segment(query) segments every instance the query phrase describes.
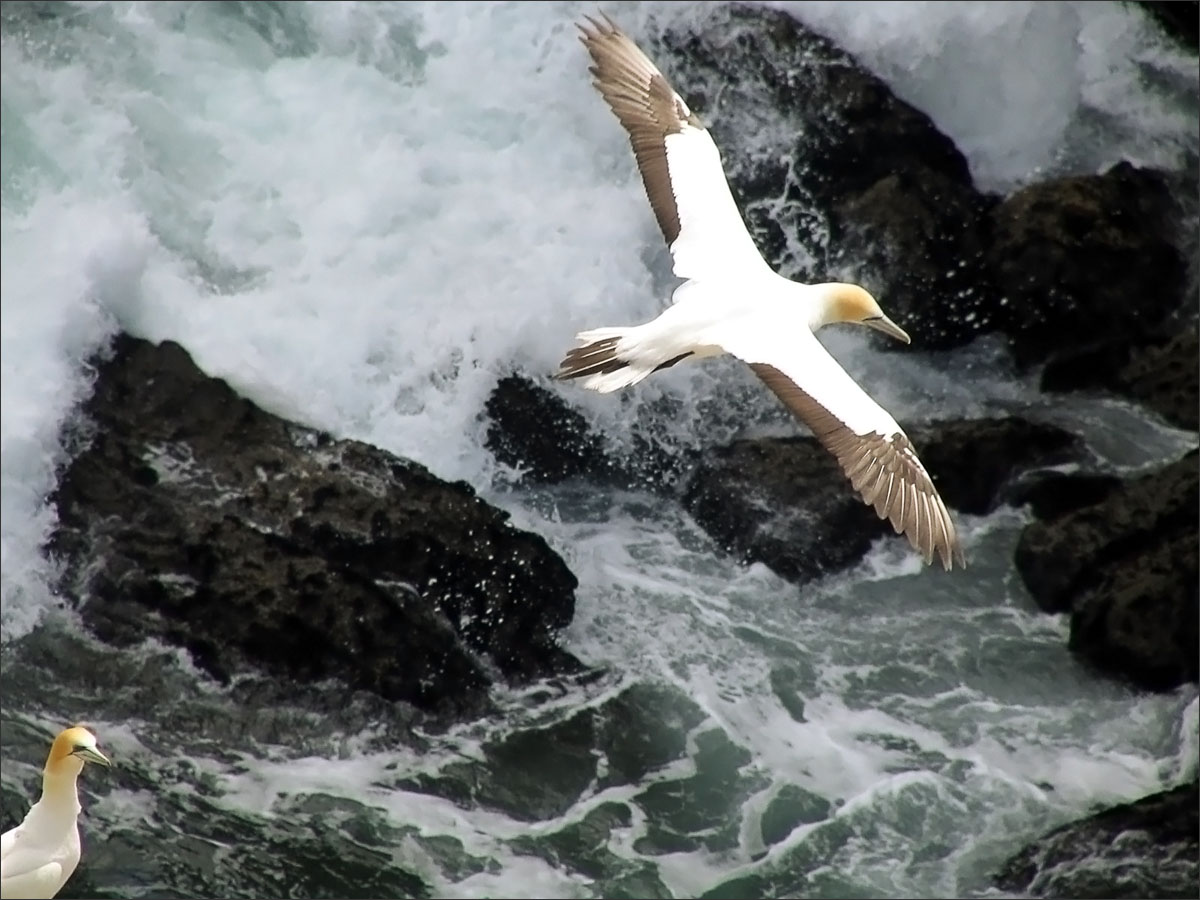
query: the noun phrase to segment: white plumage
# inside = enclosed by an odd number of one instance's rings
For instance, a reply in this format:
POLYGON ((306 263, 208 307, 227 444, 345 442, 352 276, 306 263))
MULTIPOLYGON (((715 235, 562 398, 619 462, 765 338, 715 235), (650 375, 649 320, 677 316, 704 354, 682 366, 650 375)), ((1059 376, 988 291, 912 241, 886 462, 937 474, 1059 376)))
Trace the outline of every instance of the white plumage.
POLYGON ((96 738, 86 727, 76 725, 61 732, 53 743, 43 771, 43 788, 41 797, 30 809, 21 824, 0 836, 0 899, 5 900, 20 900, 55 897, 74 871, 81 857, 81 845, 77 819, 81 810, 77 789, 77 778, 87 761, 109 766, 109 760, 98 750, 96 738))
POLYGON ((867 325, 907 343, 909 336, 883 313, 875 299, 860 286, 842 283, 803 284, 778 276, 765 262, 748 232, 728 186, 718 150, 707 129, 646 55, 608 19, 591 20, 579 29, 592 61, 593 82, 628 133, 647 196, 671 253, 674 275, 686 280, 673 293, 673 304, 654 320, 638 326, 595 328, 576 335, 581 345, 568 352, 556 377, 580 379, 585 388, 607 393, 635 384, 654 372, 688 359, 728 353, 746 362, 836 458, 856 491, 915 546, 929 563, 936 552, 946 569, 965 564, 954 523, 908 438, 893 418, 863 391, 819 342, 814 333, 824 325, 843 322, 867 325))

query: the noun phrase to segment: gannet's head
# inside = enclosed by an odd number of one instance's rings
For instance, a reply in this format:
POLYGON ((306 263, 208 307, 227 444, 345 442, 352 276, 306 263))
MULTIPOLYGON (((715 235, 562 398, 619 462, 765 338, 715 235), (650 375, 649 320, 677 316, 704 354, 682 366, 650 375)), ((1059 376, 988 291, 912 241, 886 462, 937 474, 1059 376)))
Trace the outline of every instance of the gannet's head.
POLYGON ((882 311, 874 297, 867 291, 858 285, 834 282, 820 285, 825 308, 824 323, 829 324, 843 322, 865 325, 906 343, 912 342, 907 333, 886 316, 882 311))
POLYGON ((46 764, 46 771, 54 774, 72 772, 77 775, 85 761, 108 766, 112 764, 98 748, 96 736, 84 725, 75 725, 61 732, 54 740, 46 764))

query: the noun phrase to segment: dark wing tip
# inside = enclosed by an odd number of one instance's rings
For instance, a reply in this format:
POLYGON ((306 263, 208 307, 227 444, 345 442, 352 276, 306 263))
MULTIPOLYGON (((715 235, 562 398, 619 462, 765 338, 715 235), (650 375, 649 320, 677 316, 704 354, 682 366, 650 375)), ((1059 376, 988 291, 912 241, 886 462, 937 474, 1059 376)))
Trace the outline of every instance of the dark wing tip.
POLYGON ((903 432, 885 436, 878 433, 858 435, 781 371, 767 364, 750 363, 751 368, 795 415, 809 426, 818 440, 836 459, 862 501, 875 509, 879 517, 890 521, 895 531, 903 534, 928 566, 937 556, 947 572, 956 564, 965 569, 966 562, 951 515, 903 432), (895 484, 885 484, 885 475, 895 480, 895 484))
POLYGON ((605 37, 620 33, 620 29, 606 12, 600 10, 598 14, 602 21, 589 14, 582 15, 588 25, 577 22, 576 26, 585 36, 584 40, 594 40, 600 37, 605 37))

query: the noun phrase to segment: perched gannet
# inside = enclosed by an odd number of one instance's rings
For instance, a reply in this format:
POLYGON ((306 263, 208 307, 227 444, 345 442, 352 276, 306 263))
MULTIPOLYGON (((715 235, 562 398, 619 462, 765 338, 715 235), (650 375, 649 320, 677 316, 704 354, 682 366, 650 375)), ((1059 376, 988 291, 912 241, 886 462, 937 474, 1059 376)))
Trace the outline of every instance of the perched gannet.
POLYGON ((76 725, 61 732, 54 740, 43 771, 42 797, 33 805, 21 824, 4 833, 0 841, 0 896, 5 900, 21 898, 52 898, 58 893, 76 868, 82 853, 77 818, 81 810, 77 790, 77 778, 87 761, 109 766, 111 762, 98 750, 96 737, 86 727, 76 725))
POLYGON ((801 284, 777 275, 763 259, 746 228, 727 183, 718 150, 707 129, 648 57, 607 16, 602 23, 589 17, 580 37, 591 57, 594 84, 628 133, 649 202, 672 255, 674 275, 685 280, 674 292, 672 306, 646 325, 590 329, 575 336, 583 345, 569 351, 555 376, 563 379, 582 378, 584 387, 605 393, 620 389, 689 357, 701 358, 728 353, 744 361, 837 459, 856 492, 930 561, 937 552, 945 569, 966 564, 952 519, 907 436, 894 419, 865 393, 818 341, 813 332, 825 325, 844 322, 866 325, 907 343, 910 337, 884 314, 874 298, 860 286, 842 283, 801 284))

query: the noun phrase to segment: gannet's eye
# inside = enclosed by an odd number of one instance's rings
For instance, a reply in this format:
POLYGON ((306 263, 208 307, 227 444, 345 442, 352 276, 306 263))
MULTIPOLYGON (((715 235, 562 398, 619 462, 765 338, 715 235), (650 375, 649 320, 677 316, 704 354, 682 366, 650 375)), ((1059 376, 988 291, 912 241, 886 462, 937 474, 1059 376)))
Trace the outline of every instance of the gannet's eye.
POLYGON ((81 743, 76 743, 72 749, 72 753, 75 753, 89 749, 87 746, 81 743))

